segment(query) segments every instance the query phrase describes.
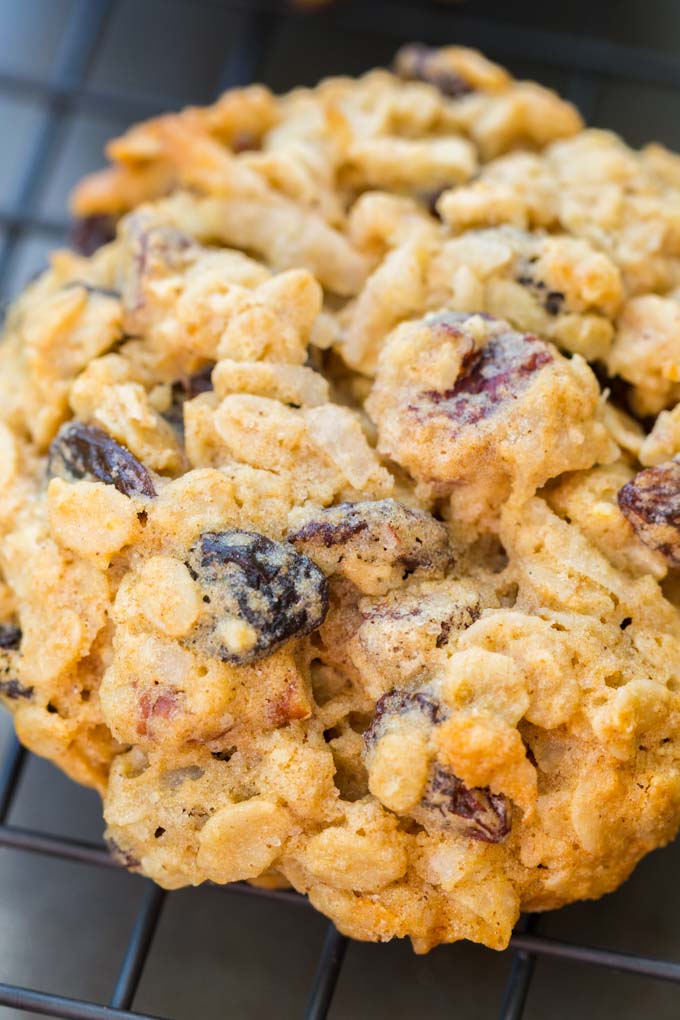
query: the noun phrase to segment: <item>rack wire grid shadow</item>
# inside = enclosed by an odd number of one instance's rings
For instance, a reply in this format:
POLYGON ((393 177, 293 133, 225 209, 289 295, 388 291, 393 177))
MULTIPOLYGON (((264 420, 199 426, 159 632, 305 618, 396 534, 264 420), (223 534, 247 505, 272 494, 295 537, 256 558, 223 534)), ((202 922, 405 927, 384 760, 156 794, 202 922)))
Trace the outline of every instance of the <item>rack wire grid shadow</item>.
MULTIPOLYGON (((680 91, 680 62, 672 56, 597 39, 553 32, 471 15, 469 9, 446 9, 434 3, 403 3, 346 4, 324 11, 325 31, 361 31, 393 49, 404 40, 417 39, 427 42, 457 41, 483 48, 490 56, 509 62, 540 63, 562 74, 568 94, 589 121, 595 116, 599 84, 608 77, 680 91)), ((30 150, 13 202, 0 206, 0 292, 10 276, 22 239, 36 235, 51 241, 65 238, 69 223, 41 214, 37 202, 69 116, 77 112, 132 121, 158 111, 146 98, 88 86, 88 76, 120 0, 74 0, 62 30, 59 50, 50 76, 40 77, 0 68, 0 95, 28 97, 39 105, 41 114, 34 126, 30 150)), ((161 917, 166 894, 147 880, 129 878, 145 886, 108 1005, 104 1005, 0 982, 0 1006, 71 1020, 142 1020, 150 1014, 133 1011, 133 1004, 161 917)), ((512 966, 495 1014, 504 1020, 520 1020, 538 959, 547 957, 589 964, 613 972, 625 972, 680 984, 680 963, 651 956, 601 949, 540 934, 538 917, 523 917, 511 941, 512 966)), ((12 736, 0 770, 0 847, 79 863, 83 868, 118 869, 104 846, 9 824, 8 818, 28 756, 12 736)), ((214 92, 258 79, 268 45, 283 24, 320 15, 293 10, 278 3, 232 2, 224 5, 233 10, 237 34, 230 37, 229 54, 220 71, 214 92)), ((329 923, 304 1012, 305 1020, 321 1020, 328 1015, 348 943, 329 923)), ((273 898, 307 908, 307 901, 293 892, 266 890, 240 884, 228 888, 229 894, 273 898)), ((216 6, 206 2, 196 8, 216 6)))

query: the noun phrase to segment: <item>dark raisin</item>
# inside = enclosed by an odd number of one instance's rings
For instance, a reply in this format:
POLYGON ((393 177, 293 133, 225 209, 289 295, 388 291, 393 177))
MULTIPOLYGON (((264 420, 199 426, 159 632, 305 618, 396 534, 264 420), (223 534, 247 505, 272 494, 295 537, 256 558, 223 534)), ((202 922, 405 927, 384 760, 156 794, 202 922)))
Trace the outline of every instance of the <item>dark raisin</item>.
POLYGON ((128 496, 140 495, 152 498, 157 495, 150 473, 127 448, 121 445, 100 428, 78 422, 71 422, 62 427, 50 447, 48 462, 48 475, 61 477, 70 480, 92 480, 114 485, 118 491, 128 496))
POLYGON ((154 838, 157 839, 161 838, 165 833, 166 832, 165 828, 164 828, 160 826, 158 827, 157 827, 154 833, 154 838))
POLYGON ((447 64, 446 55, 436 48, 432 49, 422 44, 412 44, 401 49, 395 60, 395 71, 403 80, 417 80, 426 82, 435 86, 444 94, 451 97, 461 97, 474 91, 473 86, 447 64))
POLYGON ((432 696, 422 691, 414 691, 395 688, 382 696, 377 702, 373 719, 370 725, 364 732, 364 739, 366 746, 370 749, 379 738, 387 723, 394 718, 411 712, 418 713, 434 725, 441 723, 447 716, 447 712, 439 702, 432 696))
POLYGON ((111 837, 107 837, 105 840, 107 847, 111 855, 118 864, 128 869, 133 869, 139 867, 141 861, 131 852, 124 849, 111 837))
POLYGON ((235 746, 233 746, 226 749, 220 751, 212 752, 212 756, 215 760, 225 762, 229 762, 233 756, 237 749, 235 746))
POLYGON ((680 462, 674 460, 641 471, 618 492, 618 505, 631 524, 642 542, 662 553, 674 567, 680 566, 680 462))
POLYGON ((549 291, 546 296, 544 302, 544 306, 549 315, 556 316, 561 312, 565 299, 564 293, 557 291, 549 291))
POLYGON ((22 637, 22 631, 18 626, 11 624, 0 624, 0 650, 17 650, 20 645, 22 637))
POLYGON ((562 313, 565 300, 565 293, 555 290, 547 290, 547 285, 543 280, 535 278, 530 267, 537 259, 533 257, 529 259, 520 259, 519 270, 515 280, 521 285, 532 291, 534 296, 552 317, 562 313))
POLYGON ((211 377, 215 364, 212 362, 199 372, 174 382, 171 388, 171 403, 169 408, 164 412, 163 416, 182 436, 184 432, 184 415, 183 411, 185 402, 203 393, 212 391, 213 387, 211 377))
POLYGON ((4 696, 10 700, 26 699, 28 700, 32 699, 34 692, 34 688, 25 686, 15 679, 11 679, 7 681, 0 681, 0 695, 4 696))
POLYGON ((317 517, 289 535, 289 542, 296 544, 320 545, 326 548, 345 544, 356 535, 367 529, 369 525, 367 520, 363 519, 352 504, 341 504, 329 510, 320 510, 317 517))
POLYGON ((400 580, 419 569, 432 576, 441 576, 452 563, 452 558, 446 526, 424 511, 408 507, 392 499, 344 504, 316 511, 311 519, 288 536, 288 540, 318 561, 328 575, 334 572, 346 573, 357 563, 389 568, 397 567, 400 580))
POLYGON ((631 617, 625 617, 621 622, 619 626, 622 631, 627 629, 633 622, 631 617))
POLYGON ((87 256, 92 254, 103 245, 112 241, 116 235, 116 219, 107 215, 95 215, 75 221, 71 231, 71 243, 74 249, 80 253, 87 256))
POLYGON ((468 788, 456 775, 437 763, 431 773, 419 810, 423 818, 435 816, 437 826, 448 827, 470 838, 490 843, 501 843, 511 830, 511 811, 507 798, 501 794, 494 794, 487 788, 468 788))
MULTIPOLYGON (((444 391, 425 391, 411 409, 421 418, 428 403, 434 408, 431 414, 444 415, 460 426, 472 425, 491 415, 506 401, 513 401, 530 383, 534 375, 553 360, 549 347, 536 336, 509 330, 491 338, 484 348, 473 352, 464 359, 460 376, 453 387, 444 391)), ((455 326, 428 320, 428 325, 453 331, 458 330, 455 326)))
MULTIPOLYGON (((628 414, 639 420, 643 421, 631 405, 634 387, 619 376, 610 376, 604 365, 598 362, 592 362, 591 368, 597 379, 602 391, 609 390, 609 401, 622 409, 628 414)), ((651 418, 646 424, 646 431, 650 430, 655 420, 651 418)))
POLYGON ((234 664, 244 664, 264 657, 289 639, 309 634, 322 623, 328 610, 328 590, 325 575, 309 558, 296 552, 288 545, 274 541, 260 534, 237 530, 203 534, 188 555, 187 565, 210 600, 187 642, 206 654, 234 664), (231 639, 227 629, 231 621, 248 624, 251 632, 231 639))

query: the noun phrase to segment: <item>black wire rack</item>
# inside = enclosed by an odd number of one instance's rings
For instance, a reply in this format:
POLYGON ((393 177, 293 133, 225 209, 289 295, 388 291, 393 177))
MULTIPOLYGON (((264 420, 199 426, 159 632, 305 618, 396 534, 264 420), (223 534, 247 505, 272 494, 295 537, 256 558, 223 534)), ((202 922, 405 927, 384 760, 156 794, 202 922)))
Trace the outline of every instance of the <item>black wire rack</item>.
MULTIPOLYGON (((432 43, 455 40, 479 47, 500 60, 536 62, 565 74, 568 94, 589 121, 595 113, 599 87, 609 76, 680 91, 680 60, 672 56, 592 38, 565 34, 469 15, 469 8, 450 10, 434 3, 411 4, 403 2, 342 3, 324 12, 326 30, 356 31, 397 44, 409 38, 432 43)), ((88 87, 88 75, 120 0, 74 0, 71 14, 64 25, 59 52, 51 76, 42 77, 0 69, 0 94, 28 97, 42 107, 21 181, 12 203, 0 206, 0 289, 10 273, 22 239, 36 234, 61 240, 68 233, 68 222, 40 214, 37 201, 69 116, 77 112, 133 121, 157 111, 147 98, 88 87)), ((0 1006, 71 1020, 159 1020, 132 1008, 161 916, 166 893, 146 880, 130 879, 144 882, 144 892, 129 935, 113 991, 106 1005, 0 982, 0 1006)), ((496 1015, 502 1020, 521 1019, 538 958, 549 957, 680 984, 680 962, 598 948, 541 935, 538 916, 523 917, 511 940, 512 967, 496 1015)), ((105 870, 118 867, 102 845, 10 825, 8 819, 28 755, 13 737, 0 767, 0 848, 51 857, 105 870)), ((317 17, 274 2, 204 0, 197 7, 229 7, 235 12, 239 38, 230 40, 229 54, 218 75, 217 90, 257 79, 266 49, 283 21, 317 17)), ((323 1020, 329 1012, 349 942, 329 923, 304 1013, 305 1020, 323 1020)), ((264 896, 309 908, 306 899, 286 890, 266 890, 239 883, 225 889, 231 895, 264 896)), ((166 106, 177 106, 182 97, 172 97, 166 106)))

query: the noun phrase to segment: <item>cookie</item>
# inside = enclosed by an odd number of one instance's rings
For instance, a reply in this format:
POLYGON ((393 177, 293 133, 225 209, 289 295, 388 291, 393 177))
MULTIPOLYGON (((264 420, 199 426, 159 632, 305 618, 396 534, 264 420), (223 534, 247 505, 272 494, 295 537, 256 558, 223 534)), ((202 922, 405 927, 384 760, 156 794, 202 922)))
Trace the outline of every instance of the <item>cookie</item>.
POLYGON ((616 889, 643 855, 673 838, 680 822, 680 408, 678 329, 680 162, 657 145, 635 153, 611 134, 584 129, 576 109, 539 85, 520 82, 473 50, 414 46, 399 53, 394 70, 329 81, 277 98, 260 85, 229 92, 213 105, 151 120, 109 144, 110 167, 82 181, 74 195, 80 253, 61 251, 9 309, 0 356, 0 695, 24 744, 102 794, 109 846, 120 863, 170 889, 206 881, 292 885, 350 936, 371 941, 409 936, 418 952, 463 938, 505 947, 521 910, 542 910, 616 889))

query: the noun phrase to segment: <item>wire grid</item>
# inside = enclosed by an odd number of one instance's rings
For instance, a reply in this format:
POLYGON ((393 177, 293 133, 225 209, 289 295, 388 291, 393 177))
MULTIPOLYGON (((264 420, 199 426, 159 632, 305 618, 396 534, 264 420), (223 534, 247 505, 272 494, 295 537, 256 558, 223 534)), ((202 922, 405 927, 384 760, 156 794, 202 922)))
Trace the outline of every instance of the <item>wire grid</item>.
MULTIPOLYGON (((431 43, 450 38, 454 26, 456 38, 482 48, 496 58, 534 60, 569 72, 568 94, 588 120, 594 113, 599 81, 608 76, 680 89, 680 60, 619 44, 500 23, 496 20, 461 16, 429 4, 411 5, 405 1, 348 6, 329 13, 330 22, 371 35, 418 38, 431 43)), ((0 226, 5 232, 0 249, 0 288, 9 273, 21 239, 32 231, 63 238, 69 224, 35 213, 37 199, 69 114, 77 110, 134 120, 155 112, 146 100, 87 87, 87 76, 119 0, 76 0, 64 31, 53 74, 46 79, 0 70, 0 92, 40 99, 43 109, 15 201, 0 209, 0 226)), ((0 982, 0 1004, 47 1016, 77 1020, 165 1020, 131 1010, 160 918, 166 893, 145 879, 145 890, 127 941, 122 963, 108 1006, 0 982)), ((523 917, 511 939, 513 962, 497 1015, 502 1020, 521 1020, 538 957, 547 957, 580 962, 680 984, 680 962, 602 949, 547 937, 539 933, 536 915, 523 917)), ((7 820, 28 755, 13 736, 0 768, 0 847, 103 868, 119 868, 102 843, 94 844, 9 825, 7 820)), ((230 7, 239 13, 240 34, 219 74, 219 89, 255 80, 266 48, 281 18, 307 17, 270 0, 231 0, 230 7)), ((323 1020, 329 1012, 349 941, 329 923, 304 1014, 305 1020, 323 1020)), ((307 900, 291 891, 262 889, 239 883, 225 888, 228 893, 282 900, 309 908, 307 900)))

